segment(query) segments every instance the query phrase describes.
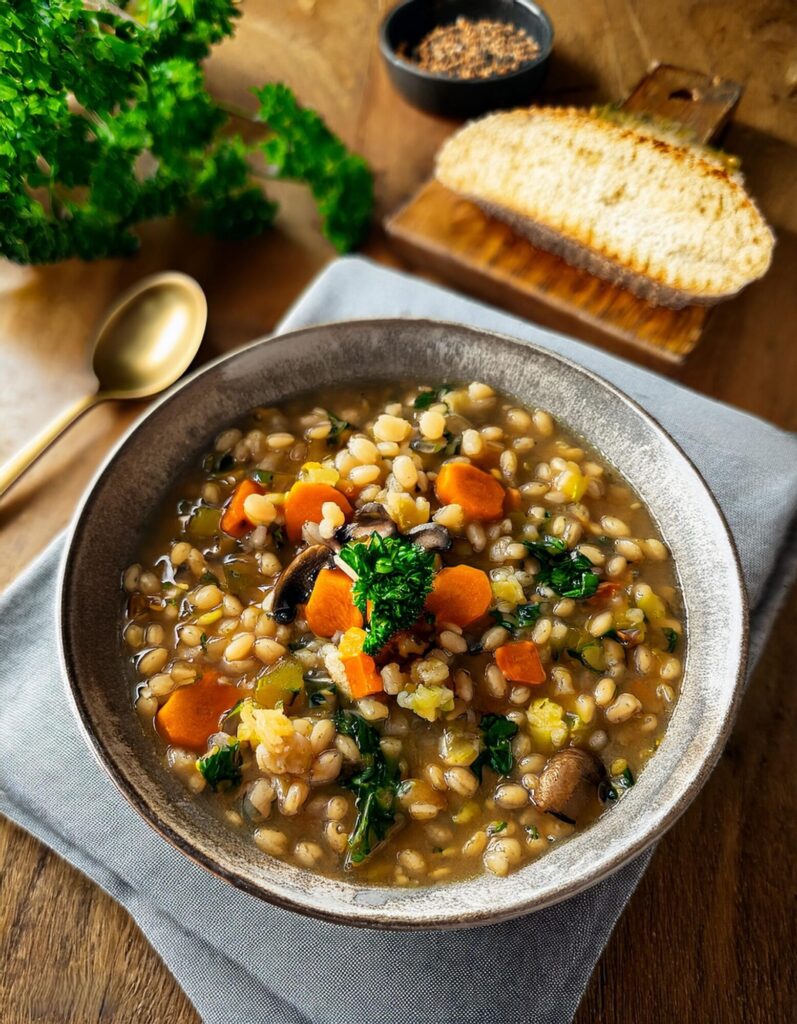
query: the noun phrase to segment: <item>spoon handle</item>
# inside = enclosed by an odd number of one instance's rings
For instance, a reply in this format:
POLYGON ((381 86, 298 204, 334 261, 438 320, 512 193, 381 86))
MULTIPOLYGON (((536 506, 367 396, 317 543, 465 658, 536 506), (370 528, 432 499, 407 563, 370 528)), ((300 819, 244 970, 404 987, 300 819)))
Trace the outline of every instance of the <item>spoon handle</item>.
POLYGON ((80 397, 75 403, 64 410, 23 448, 15 455, 0 467, 0 497, 60 435, 85 412, 101 399, 99 395, 95 393, 80 397))

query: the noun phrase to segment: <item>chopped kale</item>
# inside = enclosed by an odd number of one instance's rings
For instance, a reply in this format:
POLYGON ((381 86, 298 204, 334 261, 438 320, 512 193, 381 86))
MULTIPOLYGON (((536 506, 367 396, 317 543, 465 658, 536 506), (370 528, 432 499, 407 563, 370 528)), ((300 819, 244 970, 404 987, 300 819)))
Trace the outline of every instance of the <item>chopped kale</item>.
POLYGON ((673 628, 665 627, 662 629, 667 641, 666 649, 669 654, 675 651, 678 643, 679 637, 678 633, 673 628))
POLYGON ((338 417, 330 411, 326 412, 331 425, 330 433, 327 436, 327 445, 334 446, 340 442, 345 432, 352 429, 352 424, 345 420, 338 417))
POLYGON ((526 629, 534 625, 540 617, 542 609, 539 603, 529 602, 517 606, 513 614, 504 615, 496 609, 490 611, 490 615, 495 619, 497 625, 501 626, 510 632, 512 636, 516 638, 526 629))
POLYGON ((399 771, 397 763, 392 759, 386 757, 381 747, 379 733, 360 716, 348 711, 339 711, 334 718, 338 732, 353 738, 361 754, 362 766, 357 773, 342 781, 342 785, 354 792, 357 816, 348 840, 347 866, 362 863, 386 837, 395 820, 395 801, 399 783, 399 771))
POLYGON ((484 767, 489 766, 499 775, 507 775, 512 771, 513 759, 511 740, 518 731, 518 726, 508 718, 490 713, 483 715, 480 724, 483 738, 484 748, 470 767, 481 782, 484 767))
POLYGON ((446 385, 440 387, 421 392, 415 399, 413 404, 415 409, 422 410, 428 409, 430 406, 439 402, 444 394, 448 393, 452 389, 446 385))
POLYGON ((226 746, 214 746, 209 753, 199 758, 196 763, 198 769, 208 783, 212 790, 216 791, 232 788, 239 784, 242 776, 241 771, 242 760, 239 742, 233 739, 226 746))

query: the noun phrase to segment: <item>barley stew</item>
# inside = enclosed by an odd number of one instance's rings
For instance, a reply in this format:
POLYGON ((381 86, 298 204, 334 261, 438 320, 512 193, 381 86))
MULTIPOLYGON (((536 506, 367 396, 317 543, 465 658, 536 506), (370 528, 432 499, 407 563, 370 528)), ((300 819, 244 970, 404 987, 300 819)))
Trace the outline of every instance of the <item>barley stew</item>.
POLYGON ((247 831, 264 853, 324 874, 370 883, 413 886, 450 880, 485 870, 505 876, 622 801, 660 740, 678 692, 685 639, 673 564, 645 508, 617 473, 542 409, 526 409, 482 383, 436 388, 393 383, 307 395, 276 408, 256 408, 239 427, 225 429, 165 503, 138 561, 124 573, 124 642, 138 714, 170 767, 198 799, 209 800, 228 827, 247 831))

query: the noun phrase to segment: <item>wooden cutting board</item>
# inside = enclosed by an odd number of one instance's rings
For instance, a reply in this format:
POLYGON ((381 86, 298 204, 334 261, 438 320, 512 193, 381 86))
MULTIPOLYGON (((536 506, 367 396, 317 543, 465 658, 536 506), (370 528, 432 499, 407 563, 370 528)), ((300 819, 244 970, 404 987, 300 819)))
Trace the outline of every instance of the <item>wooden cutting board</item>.
MULTIPOLYGON (((502 222, 484 213, 478 206, 448 190, 432 179, 425 183, 403 206, 386 218, 385 228, 394 245, 410 262, 433 273, 461 289, 539 323, 593 342, 609 336, 642 348, 672 362, 681 363, 698 343, 711 309, 695 305, 678 310, 655 307, 622 288, 599 279, 534 246, 502 222)), ((687 125, 701 142, 708 142, 720 132, 740 99, 742 88, 736 83, 668 65, 657 65, 644 77, 621 106, 629 112, 653 115, 687 125)))

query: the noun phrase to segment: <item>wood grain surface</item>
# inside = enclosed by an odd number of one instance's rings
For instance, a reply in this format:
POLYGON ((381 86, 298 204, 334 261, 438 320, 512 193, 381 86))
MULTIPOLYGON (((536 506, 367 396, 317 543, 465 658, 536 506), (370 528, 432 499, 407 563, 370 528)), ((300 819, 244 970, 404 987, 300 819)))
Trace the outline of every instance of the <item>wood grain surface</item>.
MULTIPOLYGON (((797 608, 792 594, 757 670, 728 748, 702 795, 663 840, 598 965, 576 1018, 579 1024, 658 1024, 662 1022, 779 1024, 793 1021, 797 994, 795 962, 795 803, 794 738, 797 734, 797 608)), ((671 377, 790 429, 797 429, 797 287, 797 7, 793 0, 582 0, 547 0, 557 37, 547 98, 565 102, 603 102, 627 93, 653 60, 686 65, 741 82, 746 88, 726 145, 741 156, 746 179, 779 237, 775 260, 768 277, 714 313, 699 350, 671 377)), ((238 246, 190 237, 179 223, 148 226, 142 253, 134 259, 29 270, 0 264, 0 461, 87 384, 81 361, 93 323, 120 289, 151 270, 177 268, 196 275, 209 295, 210 319, 200 361, 267 331, 333 253, 317 234, 312 205, 300 190, 282 186, 283 212, 276 232, 238 246)), ((0 830, 0 1024, 198 1023, 198 1016, 124 910, 41 844, 6 822, 0 830)), ((428 176, 434 150, 455 125, 417 113, 394 94, 382 70, 374 42, 377 23, 389 4, 372 0, 246 0, 236 40, 224 43, 207 70, 214 92, 239 106, 248 103, 247 87, 272 78, 284 79, 370 160, 376 172, 380 215, 393 208, 428 176)), ((107 406, 91 412, 0 504, 0 588, 8 584, 66 523, 97 463, 139 409, 107 406)), ((367 249, 376 259, 398 263, 377 231, 367 249)))

